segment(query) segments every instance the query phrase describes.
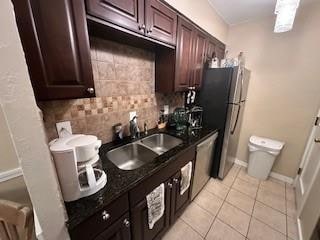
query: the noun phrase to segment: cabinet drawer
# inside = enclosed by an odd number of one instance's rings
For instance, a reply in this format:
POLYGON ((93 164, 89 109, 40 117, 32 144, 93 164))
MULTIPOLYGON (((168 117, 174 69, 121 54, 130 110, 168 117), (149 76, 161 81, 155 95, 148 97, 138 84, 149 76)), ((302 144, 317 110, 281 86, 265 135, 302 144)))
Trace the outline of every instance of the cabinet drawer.
POLYGON ((70 231, 71 239, 78 240, 88 240, 93 239, 103 231, 110 226, 117 220, 125 213, 129 210, 128 195, 126 194, 117 199, 85 221, 77 226, 76 228, 70 231))

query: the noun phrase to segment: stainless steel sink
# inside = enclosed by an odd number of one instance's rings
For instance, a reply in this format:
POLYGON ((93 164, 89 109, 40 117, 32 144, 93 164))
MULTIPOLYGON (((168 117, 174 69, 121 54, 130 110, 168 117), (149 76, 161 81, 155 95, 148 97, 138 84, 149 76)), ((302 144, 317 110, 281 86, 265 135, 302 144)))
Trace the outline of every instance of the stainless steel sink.
POLYGON ((183 141, 178 138, 165 134, 154 134, 141 140, 141 143, 160 155, 181 144, 183 141))
POLYGON ((111 162, 112 162, 119 168, 123 170, 131 170, 136 169, 140 167, 148 162, 153 161, 158 155, 158 154, 144 146, 138 143, 131 143, 133 144, 128 144, 118 148, 112 150, 107 153, 107 156, 111 162))

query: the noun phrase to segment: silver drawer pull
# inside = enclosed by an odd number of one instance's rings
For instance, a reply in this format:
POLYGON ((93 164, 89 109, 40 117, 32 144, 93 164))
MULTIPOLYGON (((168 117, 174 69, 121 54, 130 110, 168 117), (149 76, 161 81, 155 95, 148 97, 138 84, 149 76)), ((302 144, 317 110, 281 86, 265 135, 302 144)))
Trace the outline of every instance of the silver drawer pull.
POLYGON ((167 184, 169 188, 172 188, 174 186, 170 183, 167 184))
POLYGON ((320 143, 320 138, 316 138, 315 140, 314 138, 315 143, 320 143))
POLYGON ((94 88, 87 88, 87 92, 90 94, 93 94, 94 92, 94 88))
POLYGON ((180 181, 176 178, 174 178, 173 181, 174 183, 178 183, 180 181))
POLYGON ((105 222, 106 221, 112 216, 108 213, 107 212, 107 211, 103 211, 102 214, 102 218, 105 222))
POLYGON ((124 226, 128 228, 129 226, 130 228, 130 221, 128 219, 124 219, 123 224, 126 225, 124 226))

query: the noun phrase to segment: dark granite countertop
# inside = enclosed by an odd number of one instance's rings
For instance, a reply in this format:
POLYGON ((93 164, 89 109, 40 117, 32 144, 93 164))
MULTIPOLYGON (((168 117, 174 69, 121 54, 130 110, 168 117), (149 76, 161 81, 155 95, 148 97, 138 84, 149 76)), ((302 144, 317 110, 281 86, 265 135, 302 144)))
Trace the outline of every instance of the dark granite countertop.
MULTIPOLYGON (((101 159, 103 168, 107 175, 107 183, 105 187, 95 194, 72 202, 67 202, 65 203, 68 216, 69 219, 67 223, 69 230, 73 229, 79 224, 103 208, 114 200, 134 187, 140 182, 166 166, 172 161, 174 160, 176 155, 192 146, 196 145, 204 139, 214 134, 217 130, 209 129, 194 130, 192 133, 186 131, 182 133, 174 130, 163 130, 153 129, 148 132, 148 136, 157 133, 164 133, 175 136, 183 140, 183 143, 167 152, 159 156, 153 161, 144 165, 138 169, 127 171, 119 169, 107 158, 106 153, 110 150, 123 145, 133 142, 129 137, 120 143, 114 142, 108 143, 101 146, 99 155, 101 159)), ((142 138, 146 136, 141 136, 142 138)))

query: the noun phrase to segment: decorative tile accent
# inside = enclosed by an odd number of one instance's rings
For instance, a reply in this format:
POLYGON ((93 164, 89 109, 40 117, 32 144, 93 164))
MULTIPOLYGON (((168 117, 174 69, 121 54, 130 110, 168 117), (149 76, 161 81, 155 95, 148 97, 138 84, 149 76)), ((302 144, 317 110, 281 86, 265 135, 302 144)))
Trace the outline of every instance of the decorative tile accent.
POLYGON ((173 108, 183 105, 183 95, 179 93, 175 94, 155 94, 155 54, 151 52, 105 40, 93 38, 90 39, 91 47, 91 55, 96 93, 96 97, 71 100, 48 101, 37 103, 43 112, 45 129, 49 140, 56 138, 57 134, 55 127, 55 122, 66 121, 71 121, 71 125, 74 133, 92 134, 98 136, 104 143, 112 140, 112 126, 118 123, 122 123, 125 128, 125 133, 128 134, 129 114, 130 111, 137 111, 139 118, 139 123, 142 130, 143 122, 147 122, 149 128, 155 127, 157 122, 160 109, 166 104, 173 108))

